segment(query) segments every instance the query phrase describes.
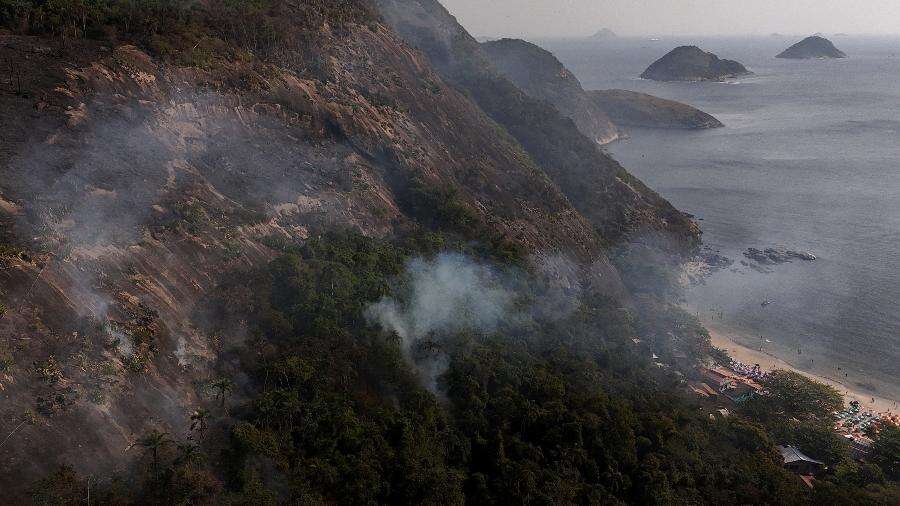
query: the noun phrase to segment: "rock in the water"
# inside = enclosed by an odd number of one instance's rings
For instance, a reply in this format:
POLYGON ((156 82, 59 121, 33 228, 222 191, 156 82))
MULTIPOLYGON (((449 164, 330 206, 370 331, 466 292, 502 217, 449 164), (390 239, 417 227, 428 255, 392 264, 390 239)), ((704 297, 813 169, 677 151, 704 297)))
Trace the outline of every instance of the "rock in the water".
POLYGON ((686 104, 641 93, 624 90, 599 90, 588 92, 594 103, 600 107, 615 124, 623 126, 650 128, 683 129, 701 129, 716 128, 724 126, 721 122, 714 117, 700 110, 686 104))
POLYGON ((651 65, 641 74, 641 78, 662 81, 720 81, 745 75, 750 73, 743 65, 736 61, 721 59, 713 53, 706 52, 696 46, 681 46, 674 49, 651 65))
POLYGON ((836 48, 831 41, 819 36, 812 36, 806 38, 790 47, 775 57, 777 58, 788 59, 822 59, 847 58, 846 54, 836 48))
POLYGON ((744 253, 745 257, 755 261, 760 264, 769 265, 780 264, 789 262, 793 259, 798 259, 806 261, 815 261, 817 258, 813 253, 806 251, 789 250, 778 248, 768 248, 761 250, 754 248, 749 248, 744 253))
POLYGON ((791 257, 798 258, 802 260, 809 261, 814 261, 818 259, 813 253, 805 251, 797 251, 789 250, 785 253, 791 257))

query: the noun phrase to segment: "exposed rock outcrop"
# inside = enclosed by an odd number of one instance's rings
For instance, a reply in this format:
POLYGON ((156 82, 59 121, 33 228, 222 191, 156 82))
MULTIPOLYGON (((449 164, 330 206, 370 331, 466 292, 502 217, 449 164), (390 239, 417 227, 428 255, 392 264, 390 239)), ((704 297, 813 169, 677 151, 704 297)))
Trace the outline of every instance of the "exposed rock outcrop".
POLYGON ((696 247, 700 231, 687 217, 627 173, 551 106, 522 92, 495 70, 472 39, 441 10, 438 24, 405 2, 399 7, 413 17, 389 19, 426 52, 417 51, 377 18, 353 17, 350 2, 312 19, 285 2, 284 20, 313 23, 308 32, 294 33, 302 23, 284 22, 281 45, 262 57, 218 39, 216 45, 193 54, 193 43, 179 59, 132 45, 94 42, 80 38, 31 37, 0 32, 0 58, 15 69, 15 80, 0 83, 0 223, 0 417, 5 425, 0 487, 8 497, 21 497, 34 480, 66 461, 86 475, 105 475, 131 461, 124 450, 149 429, 182 434, 189 414, 209 395, 209 380, 221 375, 236 378, 234 397, 241 398, 243 370, 229 350, 247 344, 247 323, 224 324, 207 313, 210 294, 237 272, 259 268, 278 255, 278 244, 299 245, 325 230, 349 228, 369 236, 389 237, 430 224, 428 204, 448 200, 415 201, 423 194, 453 195, 453 209, 440 219, 465 218, 454 226, 482 241, 503 241, 530 253, 564 252, 585 269, 578 281, 605 295, 622 300, 629 297, 607 254, 609 245, 658 233, 682 251, 696 247))
POLYGON ((220 352, 244 341, 247 328, 219 326, 204 315, 206 296, 236 270, 266 265, 278 252, 269 245, 282 241, 297 244, 324 230, 348 227, 370 236, 387 237, 427 220, 411 202, 411 181, 422 191, 451 192, 483 240, 503 240, 535 252, 564 251, 591 270, 594 288, 618 298, 626 295, 594 226, 506 133, 476 105, 430 69, 429 61, 383 25, 352 25, 339 35, 323 31, 314 56, 300 50, 278 63, 251 58, 218 60, 203 67, 168 63, 134 46, 105 47, 86 41, 0 35, 0 58, 15 66, 22 89, 1 89, 0 156, 0 306, 0 414, 7 428, 0 473, 0 490, 17 498, 31 482, 66 461, 85 474, 107 474, 131 459, 123 450, 150 427, 177 434, 184 430, 186 416, 208 395, 206 381, 218 374, 240 374, 220 352))
POLYGON ((732 60, 721 59, 713 53, 706 52, 696 46, 681 46, 674 49, 652 64, 641 74, 641 78, 662 81, 720 81, 745 75, 750 72, 741 64, 732 60))
POLYGON ((653 96, 648 94, 625 90, 597 90, 588 92, 595 105, 604 111, 616 125, 645 128, 684 129, 703 129, 716 128, 724 126, 721 122, 714 117, 700 110, 686 104, 653 96))
POLYGON ((444 79, 470 95, 483 110, 518 141, 527 153, 562 191, 579 211, 587 217, 608 244, 639 239, 649 235, 672 244, 674 248, 693 253, 699 245, 700 232, 698 226, 681 212, 626 171, 620 164, 597 148, 596 143, 579 132, 575 124, 546 102, 530 97, 497 71, 480 46, 436 0, 421 0, 413 2, 397 0, 376 0, 383 18, 410 43, 424 52, 444 79))
POLYGON ((785 263, 789 262, 793 259, 799 259, 805 261, 813 261, 817 260, 817 256, 808 251, 802 251, 779 248, 768 248, 761 250, 750 247, 743 254, 746 258, 753 260, 759 263, 768 265, 785 263))
POLYGON ((831 41, 820 36, 810 36, 795 44, 776 56, 776 58, 787 59, 837 59, 848 57, 845 53, 837 49, 831 41))

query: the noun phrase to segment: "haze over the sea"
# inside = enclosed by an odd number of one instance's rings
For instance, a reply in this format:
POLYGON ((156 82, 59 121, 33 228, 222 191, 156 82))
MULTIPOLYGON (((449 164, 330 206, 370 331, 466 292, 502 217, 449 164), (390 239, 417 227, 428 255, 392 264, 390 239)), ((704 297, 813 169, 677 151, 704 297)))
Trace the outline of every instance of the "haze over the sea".
POLYGON ((785 34, 839 33, 866 34, 900 34, 900 2, 891 0, 587 0, 443 0, 444 4, 472 34, 484 36, 572 37, 590 35, 606 27, 621 35, 658 36, 695 34, 718 35, 767 35, 774 32, 785 34))
POLYGON ((900 395, 900 257, 900 204, 900 122, 895 115, 900 108, 900 39, 841 37, 833 41, 851 57, 844 60, 785 61, 772 57, 794 41, 789 38, 686 38, 622 39, 611 41, 543 41, 582 81, 586 89, 627 88, 690 103, 719 118, 726 128, 696 132, 632 131, 632 139, 610 145, 611 152, 629 169, 679 208, 700 217, 706 244, 735 260, 738 272, 724 270, 689 292, 689 302, 709 316, 721 312, 720 324, 748 337, 743 344, 765 348, 805 370, 842 379, 859 388, 897 399, 900 395), (756 75, 728 83, 660 83, 636 79, 645 66, 676 45, 690 43, 746 64, 756 75), (739 265, 744 250, 774 246, 811 250, 820 257, 815 263, 795 262, 774 267, 769 275, 739 265), (765 299, 775 299, 775 304, 760 306, 765 299))

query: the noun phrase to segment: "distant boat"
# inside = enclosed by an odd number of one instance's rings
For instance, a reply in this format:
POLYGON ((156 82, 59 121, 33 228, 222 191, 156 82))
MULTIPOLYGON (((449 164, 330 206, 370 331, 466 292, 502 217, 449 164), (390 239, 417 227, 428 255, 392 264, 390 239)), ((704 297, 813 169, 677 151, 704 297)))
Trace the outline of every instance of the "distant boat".
POLYGON ((774 303, 775 301, 771 299, 765 299, 761 304, 762 307, 765 307, 774 303))

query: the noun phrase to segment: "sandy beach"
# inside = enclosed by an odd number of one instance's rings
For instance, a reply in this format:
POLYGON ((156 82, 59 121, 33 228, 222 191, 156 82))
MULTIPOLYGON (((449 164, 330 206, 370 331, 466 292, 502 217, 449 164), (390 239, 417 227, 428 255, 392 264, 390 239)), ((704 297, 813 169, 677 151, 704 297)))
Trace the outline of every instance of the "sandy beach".
POLYGON ((869 394, 853 388, 835 378, 810 373, 799 369, 789 362, 765 351, 756 350, 736 342, 735 337, 741 335, 732 330, 719 327, 712 322, 702 321, 710 334, 712 343, 715 347, 725 350, 734 359, 746 364, 759 364, 763 371, 781 369, 794 371, 804 375, 816 381, 830 385, 842 393, 847 401, 855 400, 859 401, 863 408, 877 413, 886 412, 897 413, 900 409, 900 403, 896 400, 869 394))

